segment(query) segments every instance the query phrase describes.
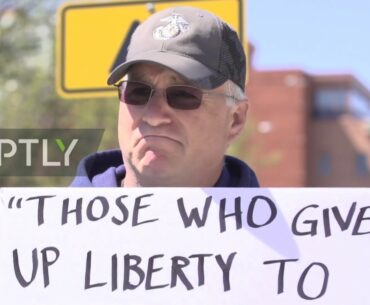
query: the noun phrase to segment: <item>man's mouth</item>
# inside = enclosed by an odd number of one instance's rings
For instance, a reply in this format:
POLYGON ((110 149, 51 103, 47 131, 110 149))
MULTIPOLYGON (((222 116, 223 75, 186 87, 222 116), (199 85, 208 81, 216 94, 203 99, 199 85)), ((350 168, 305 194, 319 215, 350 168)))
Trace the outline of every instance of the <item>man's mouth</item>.
POLYGON ((143 141, 148 143, 152 143, 159 142, 157 143, 164 142, 174 142, 178 144, 181 144, 181 142, 175 138, 170 136, 164 135, 152 134, 148 134, 150 135, 145 135, 141 137, 138 141, 139 142, 143 141))

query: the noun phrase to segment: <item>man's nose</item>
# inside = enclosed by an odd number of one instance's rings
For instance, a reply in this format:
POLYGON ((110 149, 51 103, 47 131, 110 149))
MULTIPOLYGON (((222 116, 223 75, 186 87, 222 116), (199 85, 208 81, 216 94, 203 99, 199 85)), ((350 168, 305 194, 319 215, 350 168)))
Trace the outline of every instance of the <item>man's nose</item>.
POLYGON ((142 119, 144 121, 148 124, 152 126, 159 126, 164 124, 168 124, 172 121, 171 116, 172 110, 170 106, 168 105, 165 90, 155 90, 152 94, 150 99, 143 110, 142 119))

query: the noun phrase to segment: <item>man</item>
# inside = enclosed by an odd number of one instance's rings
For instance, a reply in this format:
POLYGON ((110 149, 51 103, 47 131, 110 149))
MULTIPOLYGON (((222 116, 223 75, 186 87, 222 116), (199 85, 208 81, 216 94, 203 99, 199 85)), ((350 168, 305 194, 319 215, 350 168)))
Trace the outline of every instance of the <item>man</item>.
POLYGON ((112 186, 135 187, 139 186, 209 187, 258 187, 258 181, 253 171, 243 162, 235 158, 224 155, 229 145, 241 132, 245 124, 248 105, 244 92, 246 73, 246 60, 243 48, 234 30, 216 16, 206 11, 190 7, 176 7, 159 12, 151 16, 137 28, 131 39, 126 60, 115 69, 109 77, 108 84, 118 86, 120 102, 118 129, 120 150, 102 152, 89 156, 81 161, 73 186, 112 186))

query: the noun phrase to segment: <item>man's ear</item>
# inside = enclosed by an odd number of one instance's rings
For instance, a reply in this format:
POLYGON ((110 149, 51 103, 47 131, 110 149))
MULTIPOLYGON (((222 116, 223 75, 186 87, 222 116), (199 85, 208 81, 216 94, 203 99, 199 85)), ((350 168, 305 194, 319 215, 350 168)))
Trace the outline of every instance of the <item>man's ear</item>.
POLYGON ((247 100, 241 100, 236 103, 236 104, 232 106, 231 114, 231 118, 229 130, 229 135, 228 144, 229 144, 240 134, 243 129, 246 122, 247 113, 249 105, 247 100))

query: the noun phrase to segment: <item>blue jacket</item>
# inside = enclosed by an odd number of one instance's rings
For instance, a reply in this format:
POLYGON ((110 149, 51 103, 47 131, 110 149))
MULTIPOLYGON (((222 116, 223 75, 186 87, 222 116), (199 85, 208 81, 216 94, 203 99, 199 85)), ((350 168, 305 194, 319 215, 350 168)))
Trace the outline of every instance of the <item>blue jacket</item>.
MULTIPOLYGON (((110 150, 92 154, 82 159, 77 169, 77 174, 70 186, 79 187, 116 187, 121 185, 121 181, 125 176, 125 169, 120 150, 110 150)), ((214 187, 260 187, 256 176, 253 170, 249 166, 239 159, 229 156, 225 156, 225 163, 220 177, 214 187)))

